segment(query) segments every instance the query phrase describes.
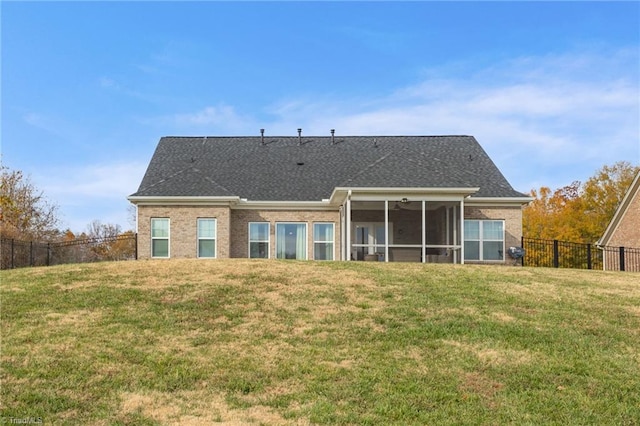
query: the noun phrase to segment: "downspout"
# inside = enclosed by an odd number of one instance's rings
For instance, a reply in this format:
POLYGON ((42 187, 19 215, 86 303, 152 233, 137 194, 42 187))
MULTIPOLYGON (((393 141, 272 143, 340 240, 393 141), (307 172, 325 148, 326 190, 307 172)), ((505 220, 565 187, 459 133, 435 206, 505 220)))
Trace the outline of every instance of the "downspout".
MULTIPOLYGON (((453 207, 452 210, 453 219, 452 219, 454 223, 453 232, 453 244, 457 246, 458 238, 458 229, 456 223, 457 225, 457 217, 455 207, 453 207)), ((457 250, 453 250, 453 257, 454 255, 453 263, 456 264, 457 262, 458 254, 457 250)))
POLYGON ((426 201, 422 199, 422 263, 426 263, 426 209, 426 201))
POLYGON ((602 245, 598 244, 596 244, 597 249, 601 250, 602 252, 602 267, 603 271, 607 271, 607 253, 602 245))
POLYGON ((135 208, 135 229, 136 235, 139 231, 139 216, 138 205, 136 204, 134 204, 135 208))
POLYGON ((343 221, 342 206, 340 206, 339 209, 339 225, 340 245, 340 260, 343 260, 343 256, 344 252, 343 247, 343 221))
POLYGON ((352 190, 348 190, 347 200, 346 207, 346 252, 345 250, 346 256, 346 260, 349 261, 351 260, 351 202, 352 190))
POLYGON ((464 264, 464 242, 465 238, 464 231, 464 200, 463 198, 460 202, 460 230, 461 250, 461 254, 460 252, 461 257, 460 262, 461 260, 461 264, 464 264))
POLYGON ((385 247, 384 260, 385 262, 389 262, 389 201, 385 199, 385 247))

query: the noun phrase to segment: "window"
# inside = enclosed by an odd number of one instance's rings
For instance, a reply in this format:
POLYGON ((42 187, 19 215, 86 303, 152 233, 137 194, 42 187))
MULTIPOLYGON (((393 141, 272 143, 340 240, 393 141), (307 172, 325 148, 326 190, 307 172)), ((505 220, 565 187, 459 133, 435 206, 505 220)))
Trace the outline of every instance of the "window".
POLYGON ((168 218, 151 218, 151 257, 156 258, 169 258, 169 245, 170 223, 168 218))
POLYGON ((198 258, 216 258, 216 219, 204 218, 197 221, 198 258))
POLYGON ((314 260, 334 260, 334 223, 315 223, 313 228, 314 250, 314 260))
POLYGON ((464 246, 464 256, 465 260, 495 261, 500 261, 504 259, 504 221, 500 220, 464 220, 464 235, 465 239, 464 246))
POLYGON ((270 231, 269 227, 269 223, 257 223, 249 223, 249 258, 269 258, 269 235, 270 231))
POLYGON ((307 259, 307 242, 306 238, 307 232, 307 227, 306 223, 276 223, 276 258, 281 259, 307 259))

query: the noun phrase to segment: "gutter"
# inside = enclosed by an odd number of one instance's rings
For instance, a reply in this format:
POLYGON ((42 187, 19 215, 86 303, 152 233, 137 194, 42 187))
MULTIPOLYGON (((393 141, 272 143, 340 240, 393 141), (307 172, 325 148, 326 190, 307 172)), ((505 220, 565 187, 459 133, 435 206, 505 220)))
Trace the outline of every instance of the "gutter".
POLYGON ((133 196, 133 195, 126 198, 132 203, 136 205, 182 205, 186 204, 193 205, 230 205, 238 203, 240 201, 240 197, 234 196, 161 196, 133 196))

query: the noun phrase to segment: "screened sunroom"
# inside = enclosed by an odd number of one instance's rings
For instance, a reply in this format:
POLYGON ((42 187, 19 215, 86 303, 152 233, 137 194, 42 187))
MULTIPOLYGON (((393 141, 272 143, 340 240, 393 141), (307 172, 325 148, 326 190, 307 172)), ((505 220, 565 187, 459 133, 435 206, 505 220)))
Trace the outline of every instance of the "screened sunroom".
POLYGON ((382 191, 369 189, 347 190, 341 209, 342 258, 346 260, 365 261, 442 263, 464 263, 464 201, 466 197, 475 192, 478 188, 446 188, 448 189, 423 190, 382 191))

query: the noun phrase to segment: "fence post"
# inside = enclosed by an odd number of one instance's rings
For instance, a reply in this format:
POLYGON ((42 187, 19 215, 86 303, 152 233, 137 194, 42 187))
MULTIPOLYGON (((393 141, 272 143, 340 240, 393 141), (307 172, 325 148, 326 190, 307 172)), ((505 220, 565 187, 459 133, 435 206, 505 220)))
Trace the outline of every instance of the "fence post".
POLYGON ((558 268, 559 266, 559 255, 558 240, 553 240, 553 267, 558 268))
POLYGON ((51 248, 51 244, 49 241, 47 244, 47 251, 46 266, 50 266, 50 260, 51 248))
POLYGON ((591 244, 587 244, 587 266, 590 271, 592 268, 592 261, 591 254, 592 256, 591 244))
POLYGON ((620 248, 619 246, 619 257, 620 263, 619 261, 620 267, 620 271, 625 271, 625 247, 621 246, 620 248))
MULTIPOLYGON (((522 265, 524 268, 525 264, 525 259, 527 251, 526 249, 524 254, 521 259, 522 265)), ((521 236, 521 246, 524 250, 524 236, 521 236)))
POLYGON ((34 266, 33 248, 33 241, 30 241, 30 266, 34 266))
POLYGON ((11 269, 14 269, 14 244, 15 240, 13 239, 11 239, 11 269))

